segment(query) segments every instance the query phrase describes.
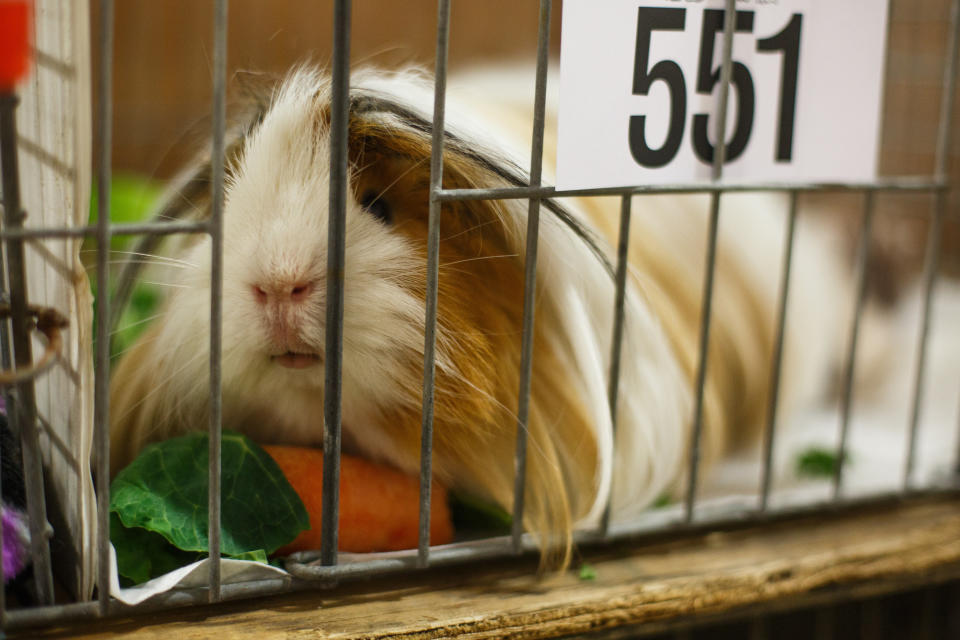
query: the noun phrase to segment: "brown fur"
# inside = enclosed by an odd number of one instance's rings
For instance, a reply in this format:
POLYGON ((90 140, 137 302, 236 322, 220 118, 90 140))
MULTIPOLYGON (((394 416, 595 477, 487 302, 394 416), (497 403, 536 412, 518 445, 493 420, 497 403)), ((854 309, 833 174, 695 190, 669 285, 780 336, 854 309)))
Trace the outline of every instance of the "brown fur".
MULTIPOLYGON (((442 332, 452 337, 451 352, 466 381, 437 370, 435 414, 435 452, 439 477, 493 500, 510 510, 512 506, 521 342, 523 263, 505 236, 498 204, 489 202, 459 202, 442 206, 438 319, 442 332)), ((542 337, 556 321, 546 307, 537 310, 538 330, 534 348, 534 371, 529 422, 528 476, 525 500, 528 528, 542 535, 556 563, 565 564, 568 559, 572 521, 587 510, 595 481, 597 451, 584 413, 562 374, 563 366, 542 337)), ((351 165, 363 168, 356 177, 355 191, 358 196, 368 189, 384 194, 395 213, 394 228, 422 245, 427 234, 429 167, 429 147, 420 139, 356 120, 351 127, 351 165)), ((478 186, 470 177, 477 169, 455 154, 448 154, 443 178, 446 189, 478 186)), ((418 455, 421 423, 419 411, 403 411, 395 423, 413 458, 418 455)), ((425 279, 413 285, 421 298, 425 290, 425 279)), ((423 363, 415 362, 413 373, 420 377, 423 363)))
MULTIPOLYGON (((523 260, 502 221, 508 217, 497 201, 466 201, 442 205, 438 318, 441 344, 459 370, 459 376, 437 367, 435 414, 435 472, 442 481, 512 509, 523 303, 523 260)), ((588 511, 597 489, 597 446, 587 413, 568 381, 569 356, 553 350, 562 342, 546 340, 559 332, 562 310, 540 302, 536 314, 524 527, 540 536, 545 564, 563 568, 570 560, 573 522, 588 511)), ((762 421, 767 393, 772 321, 734 262, 720 250, 705 406, 704 456, 709 462, 730 444, 750 438, 762 421)), ((392 208, 394 230, 413 240, 426 264, 430 145, 425 136, 386 125, 381 120, 355 115, 350 122, 349 150, 355 199, 369 190, 382 195, 392 208)), ((636 284, 661 321, 690 381, 696 376, 704 238, 690 238, 688 250, 679 252, 645 231, 640 211, 632 240, 631 261, 638 274, 636 284)), ((114 472, 130 461, 144 444, 206 424, 203 406, 185 423, 183 413, 168 405, 173 399, 157 392, 153 371, 142 363, 161 360, 154 326, 115 368, 111 389, 111 464, 114 472)), ((421 420, 419 384, 412 385, 410 402, 385 411, 381 418, 407 460, 419 460, 421 420)), ((444 153, 444 188, 466 188, 502 184, 502 180, 454 148, 444 153)), ((596 199, 581 203, 612 245, 616 242, 616 201, 596 199)), ((405 284, 421 300, 426 292, 426 269, 405 284)), ((407 363, 409 380, 421 380, 423 360, 412 355, 407 363)), ((315 127, 328 127, 328 110, 319 108, 315 127)))
MULTIPOLYGON (((446 205, 442 208, 438 322, 460 376, 437 368, 434 430, 435 471, 440 480, 512 509, 521 341, 523 263, 507 239, 497 203, 467 202, 446 205)), ((564 567, 570 558, 572 522, 589 508, 595 490, 597 449, 584 411, 562 372, 567 365, 551 350, 543 336, 556 322, 557 310, 543 306, 537 310, 538 329, 534 347, 534 369, 530 409, 525 525, 541 537, 547 564, 564 567)), ((393 211, 395 230, 415 241, 426 264, 425 241, 428 221, 429 145, 421 139, 359 118, 351 122, 350 157, 354 173, 352 184, 356 199, 368 190, 383 192, 393 211)), ((142 364, 161 358, 154 325, 125 356, 114 371, 111 389, 111 466, 114 473, 128 463, 145 444, 205 425, 205 408, 185 418, 156 387, 153 371, 142 364)), ((408 390, 416 400, 386 412, 382 419, 409 460, 419 458, 421 421, 419 386, 408 390)), ((468 159, 448 153, 444 183, 451 188, 476 186, 476 168, 468 159)), ((406 285, 420 298, 426 296, 426 269, 406 285)), ((409 359, 409 380, 421 379, 422 359, 409 359)))

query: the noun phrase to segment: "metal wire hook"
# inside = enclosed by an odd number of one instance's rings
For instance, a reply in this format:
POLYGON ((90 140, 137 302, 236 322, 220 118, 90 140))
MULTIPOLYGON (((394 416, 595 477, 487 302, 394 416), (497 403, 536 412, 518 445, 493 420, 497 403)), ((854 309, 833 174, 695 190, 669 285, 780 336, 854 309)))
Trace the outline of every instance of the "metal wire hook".
MULTIPOLYGON (((27 311, 32 321, 31 329, 37 330, 46 337, 46 348, 40 360, 34 366, 16 370, 0 370, 0 385, 10 385, 34 379, 49 369, 59 357, 63 342, 61 333, 61 329, 65 329, 69 324, 68 319, 51 307, 41 307, 29 306, 27 311)), ((0 304, 0 320, 11 316, 10 304, 0 304)))

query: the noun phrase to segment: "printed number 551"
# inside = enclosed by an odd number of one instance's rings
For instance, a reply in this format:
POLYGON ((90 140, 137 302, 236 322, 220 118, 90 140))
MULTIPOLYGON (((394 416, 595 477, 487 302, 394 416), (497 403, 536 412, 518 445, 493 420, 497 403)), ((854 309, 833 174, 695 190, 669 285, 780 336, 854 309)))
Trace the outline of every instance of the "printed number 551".
MULTIPOLYGON (((631 115, 629 123, 629 144, 632 156, 642 167, 657 168, 670 164, 679 150, 685 129, 687 97, 683 71, 674 60, 662 60, 649 67, 651 36, 654 31, 684 31, 687 9, 639 7, 632 94, 646 96, 654 82, 661 81, 666 84, 670 95, 670 115, 665 142, 658 148, 651 148, 646 141, 646 115, 631 115)), ((776 34, 756 41, 757 52, 782 52, 781 76, 775 157, 778 162, 790 162, 792 155, 802 18, 801 14, 793 14, 784 28, 776 34)), ((743 153, 751 137, 755 108, 755 93, 753 79, 749 69, 742 62, 732 61, 731 81, 738 98, 737 121, 726 148, 726 161, 732 161, 743 153)), ((723 32, 724 10, 704 10, 699 50, 696 89, 697 94, 710 95, 720 82, 721 67, 713 67, 715 41, 723 32)), ((697 113, 692 116, 692 143, 695 154, 706 163, 713 162, 714 148, 706 136, 711 123, 708 113, 697 113)), ((734 31, 738 33, 753 33, 754 11, 736 11, 734 31)))

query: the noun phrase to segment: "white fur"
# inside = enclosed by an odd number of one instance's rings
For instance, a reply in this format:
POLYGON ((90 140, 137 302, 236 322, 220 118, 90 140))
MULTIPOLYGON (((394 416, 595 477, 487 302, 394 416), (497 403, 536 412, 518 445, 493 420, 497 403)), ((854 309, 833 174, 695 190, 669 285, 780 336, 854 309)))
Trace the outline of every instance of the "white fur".
MULTIPOLYGON (((236 415, 225 415, 225 422, 245 421, 253 437, 316 445, 322 441, 323 367, 293 371, 270 365, 271 345, 262 312, 249 292, 261 280, 310 281, 318 293, 286 320, 298 326, 303 349, 322 354, 324 345, 324 271, 326 263, 329 172, 325 134, 310 142, 317 103, 327 100, 328 83, 315 72, 300 69, 285 82, 264 122, 247 141, 242 158, 231 169, 225 207, 223 367, 225 403, 236 415)), ((616 440, 607 405, 614 289, 612 279, 586 245, 547 211, 541 217, 537 287, 541 302, 563 318, 562 332, 548 336, 589 413, 598 445, 598 476, 593 503, 580 525, 597 523, 612 490, 615 517, 634 516, 675 482, 684 464, 694 395, 658 319, 632 282, 628 292, 616 440)), ((414 397, 402 390, 419 387, 420 379, 410 379, 403 364, 412 354, 422 359, 424 304, 400 286, 406 274, 424 267, 409 242, 369 216, 351 198, 347 204, 343 393, 343 419, 348 435, 371 455, 411 470, 411 461, 397 456, 389 432, 371 427, 379 409, 414 397)), ((185 259, 197 268, 184 270, 159 339, 172 349, 157 375, 177 377, 184 403, 202 402, 207 374, 208 334, 197 331, 208 312, 209 242, 199 242, 185 259)), ((784 207, 775 199, 725 196, 720 242, 733 248, 773 306, 778 278, 784 207)), ((788 347, 788 359, 803 390, 822 382, 833 344, 832 330, 809 313, 824 289, 805 284, 809 275, 834 270, 819 239, 804 231, 798 244, 795 280, 791 323, 804 323, 812 332, 806 348, 788 347)), ((461 100, 453 86, 448 103, 447 128, 525 167, 528 155, 514 133, 502 130, 473 97, 461 100)), ((433 101, 432 85, 413 72, 391 73, 354 71, 352 86, 389 95, 430 119, 433 101)), ((691 210, 702 222, 706 209, 702 198, 636 199, 635 209, 646 221, 644 226, 681 250, 686 239, 670 219, 671 209, 691 210)), ((527 210, 525 201, 509 201, 505 223, 517 253, 523 255, 527 210)), ((454 336, 438 335, 438 366, 455 373, 457 364, 444 348, 454 336)), ((483 90, 472 80, 474 95, 483 90)))
MULTIPOLYGON (((579 525, 588 527, 598 521, 614 485, 614 516, 629 517, 643 509, 674 481, 681 464, 686 437, 682 425, 687 424, 692 410, 691 393, 659 322, 635 290, 627 297, 626 321, 617 422, 617 455, 614 459, 613 432, 608 403, 607 388, 610 363, 614 289, 613 280, 583 241, 546 211, 541 216, 537 284, 541 305, 552 305, 564 319, 564 335, 549 336, 557 352, 569 355, 570 388, 579 390, 590 415, 598 445, 600 475, 593 503, 579 525)), ((508 91, 485 91, 478 79, 472 78, 463 84, 470 92, 461 98, 455 79, 448 99, 446 127, 486 149, 491 147, 521 168, 528 165, 522 154, 523 145, 498 120, 484 120, 484 114, 497 114, 494 109, 485 109, 477 95, 498 96, 508 102, 515 97, 508 91)), ((429 118, 432 111, 432 86, 411 74, 388 74, 355 78, 356 85, 396 96, 429 118)), ((527 209, 526 201, 509 201, 514 243, 518 255, 524 252, 527 209)))
MULTIPOLYGON (((628 279, 616 440, 616 457, 608 455, 607 446, 612 448, 607 393, 613 311, 613 284, 607 275, 572 232, 548 217, 542 229, 538 286, 562 292, 567 332, 578 356, 570 376, 578 378, 576 388, 583 389, 596 426, 604 477, 590 513, 581 522, 582 527, 596 524, 612 482, 614 519, 632 519, 674 484, 687 461, 688 427, 693 419, 694 391, 671 350, 658 318, 653 316, 635 282, 628 279)), ((795 239, 779 413, 786 416, 821 399, 842 347, 843 329, 850 323, 852 288, 835 242, 822 227, 799 218, 795 239)), ((447 121, 457 124, 456 114, 465 113, 464 127, 474 130, 476 139, 490 140, 519 166, 527 167, 532 129, 533 69, 479 70, 450 81, 447 121)), ((718 246, 738 263, 753 292, 761 297, 772 319, 779 290, 788 205, 786 197, 763 194, 728 193, 722 196, 718 246)), ((686 263, 699 283, 703 279, 705 234, 710 196, 637 196, 632 200, 634 240, 639 233, 651 234, 678 254, 690 257, 686 263)), ((559 76, 553 72, 548 79, 547 124, 555 121, 554 109, 559 102, 559 76)), ((416 99, 426 113, 432 93, 421 93, 416 99)), ((521 201, 515 211, 519 226, 525 218, 525 202, 521 201)), ((549 181, 553 168, 547 155, 543 172, 549 181)))
MULTIPOLYGON (((318 293, 290 319, 300 325, 304 351, 323 353, 325 308, 324 300, 329 186, 329 170, 325 154, 313 153, 312 148, 328 149, 327 139, 305 140, 326 83, 317 75, 304 70, 284 86, 265 120, 247 142, 241 160, 231 170, 224 213, 223 360, 225 407, 239 414, 224 416, 227 424, 245 421, 247 430, 265 439, 302 444, 321 444, 323 420, 323 367, 295 371, 271 365, 268 354, 282 351, 268 341, 263 315, 250 291, 259 282, 304 281, 315 283, 318 293)), ((359 426, 373 423, 365 417, 378 406, 407 400, 403 388, 419 381, 406 379, 398 360, 409 350, 422 355, 424 304, 400 285, 407 272, 423 267, 406 240, 362 212, 359 205, 350 198, 347 210, 344 332, 343 415, 345 423, 359 426)), ((195 246, 187 260, 198 266, 174 295, 161 341, 183 351, 171 361, 188 362, 190 370, 181 373, 183 381, 205 379, 208 335, 196 335, 197 319, 206 315, 208 302, 203 296, 210 263, 209 242, 195 246)), ((388 433, 353 434, 366 442, 373 455, 395 462, 388 433)), ((205 393, 202 385, 184 384, 185 395, 205 393)))

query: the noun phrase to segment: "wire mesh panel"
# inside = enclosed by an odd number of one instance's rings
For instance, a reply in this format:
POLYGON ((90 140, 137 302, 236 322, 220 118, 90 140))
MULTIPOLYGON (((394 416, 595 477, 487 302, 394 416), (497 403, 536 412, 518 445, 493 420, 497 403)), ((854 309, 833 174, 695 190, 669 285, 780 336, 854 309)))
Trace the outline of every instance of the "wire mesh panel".
MULTIPOLYGON (((80 262, 78 236, 67 235, 87 223, 90 187, 89 28, 85 4, 36 3, 37 16, 26 24, 34 70, 16 92, 3 90, 3 230, 6 235, 0 279, 3 283, 4 315, 0 339, 5 383, 3 417, 14 437, 4 438, 5 503, 13 505, 17 476, 6 468, 23 457, 34 578, 32 587, 41 603, 52 604, 54 595, 53 569, 58 583, 80 598, 90 598, 95 580, 93 560, 89 554, 95 536, 95 497, 90 479, 92 378, 90 350, 90 290, 80 262), (51 312, 70 320, 55 337, 35 338, 41 315, 51 312), (59 239, 40 239, 53 228, 66 231, 59 239), (49 539, 54 531, 58 535, 52 546, 49 539), (63 109, 59 106, 75 104, 77 108, 63 109)), ((11 15, 12 4, 4 7, 4 21, 11 15)))
MULTIPOLYGON (((604 263, 613 278, 611 349, 606 392, 615 439, 616 431, 628 283, 631 218, 644 194, 704 194, 710 199, 690 425, 681 512, 628 523, 612 523, 609 495, 598 527, 575 533, 578 542, 610 541, 643 535, 770 518, 783 355, 789 305, 799 198, 804 195, 829 191, 863 193, 862 225, 857 234, 856 279, 841 387, 841 419, 830 498, 801 506, 775 509, 776 515, 817 512, 827 506, 865 501, 844 493, 855 376, 877 197, 890 192, 932 193, 934 202, 924 264, 921 320, 917 337, 908 438, 904 445, 905 469, 900 496, 913 490, 931 311, 938 277, 940 234, 950 213, 948 166, 960 23, 960 2, 954 1, 946 59, 934 171, 932 177, 886 177, 873 182, 844 184, 723 183, 735 15, 735 0, 725 1, 719 107, 711 183, 563 190, 543 185, 552 0, 540 0, 530 168, 520 184, 444 188, 445 146, 453 140, 445 121, 451 7, 449 0, 438 0, 427 233, 421 428, 419 458, 419 521, 417 550, 344 562, 338 551, 347 217, 349 199, 351 112, 355 107, 350 82, 351 2, 334 2, 334 30, 329 109, 330 169, 325 285, 322 549, 289 557, 284 578, 225 582, 220 561, 208 561, 205 583, 167 592, 149 606, 172 606, 333 584, 340 580, 517 554, 537 548, 537 540, 526 528, 531 388, 533 384, 540 214, 563 217, 552 203, 560 197, 618 196, 620 213, 616 264, 604 263), (442 547, 431 546, 430 523, 434 458, 441 225, 443 206, 475 201, 527 200, 524 263, 522 334, 520 346, 510 535, 442 547), (769 379, 772 391, 765 406, 757 499, 710 513, 697 511, 701 483, 707 377, 722 199, 735 192, 784 192, 788 205, 777 293, 769 379)), ((110 401, 109 394, 111 305, 124 305, 127 290, 110 297, 109 248, 112 237, 131 235, 157 236, 201 232, 210 239, 208 538, 210 559, 221 557, 221 474, 225 170, 230 142, 226 111, 227 59, 227 1, 217 0, 214 4, 212 115, 208 220, 123 224, 110 221, 109 197, 100 197, 97 225, 22 229, 16 219, 13 174, 4 163, 6 265, 12 306, 16 307, 18 249, 27 240, 96 237, 98 299, 94 427, 98 526, 96 550, 98 601, 90 602, 86 592, 78 604, 5 611, 5 623, 13 628, 73 617, 107 615, 130 610, 118 601, 110 543, 110 401)), ((111 105, 114 34, 113 1, 101 0, 96 35, 100 40, 97 184, 100 195, 111 192, 111 105)), ((49 563, 40 547, 33 556, 40 592, 51 591, 49 563)), ((17 414, 26 448, 35 448, 24 425, 35 422, 31 414, 17 414)), ((18 368, 29 364, 27 342, 18 349, 18 368)), ((41 539, 46 516, 38 511, 34 540, 41 539)), ((11 154, 13 135, 4 130, 4 154, 11 154)), ((32 508, 43 503, 42 495, 30 498, 32 508)), ((40 476, 31 486, 44 488, 40 476)), ((53 604, 49 592, 40 600, 53 604)), ((763 638, 762 624, 754 633, 763 638)))

